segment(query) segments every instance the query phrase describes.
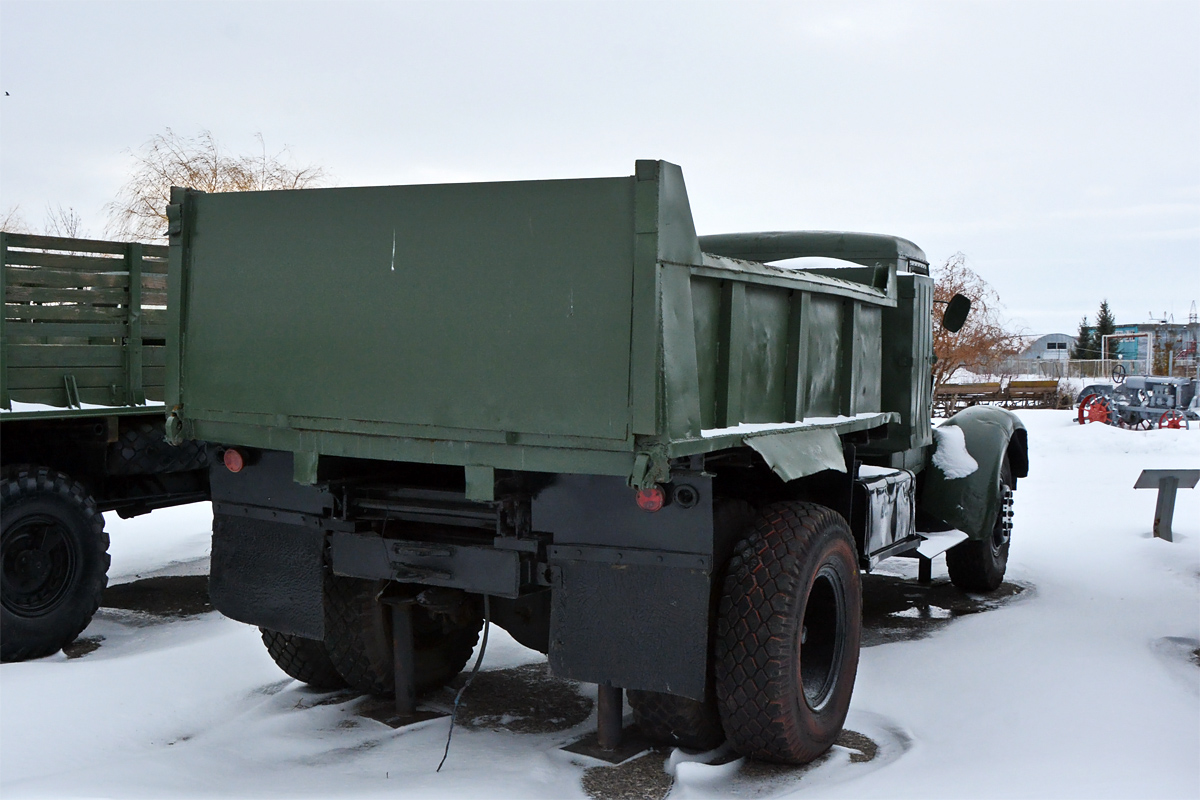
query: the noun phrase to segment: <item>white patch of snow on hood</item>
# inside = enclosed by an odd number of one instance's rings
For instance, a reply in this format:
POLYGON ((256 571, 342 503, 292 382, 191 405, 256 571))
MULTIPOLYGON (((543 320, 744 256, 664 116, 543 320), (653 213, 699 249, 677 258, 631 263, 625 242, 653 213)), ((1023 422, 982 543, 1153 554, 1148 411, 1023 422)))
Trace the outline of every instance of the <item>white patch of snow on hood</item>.
POLYGON ((955 425, 945 425, 934 429, 936 448, 932 458, 933 465, 940 469, 947 479, 958 479, 972 474, 978 469, 979 465, 967 450, 963 430, 955 425))

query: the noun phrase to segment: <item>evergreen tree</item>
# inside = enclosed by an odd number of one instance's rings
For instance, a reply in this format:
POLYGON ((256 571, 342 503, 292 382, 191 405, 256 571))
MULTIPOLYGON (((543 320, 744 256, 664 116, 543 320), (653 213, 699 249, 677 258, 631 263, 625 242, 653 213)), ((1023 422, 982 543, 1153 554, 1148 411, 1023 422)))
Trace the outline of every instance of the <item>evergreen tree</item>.
POLYGON ((1088 324, 1088 320, 1086 316, 1081 320, 1078 331, 1076 343, 1070 354, 1070 359, 1091 359, 1098 358, 1098 348, 1093 339, 1092 329, 1088 324))
POLYGON ((1092 344, 1094 349, 1097 353, 1096 358, 1115 358, 1116 352, 1116 341, 1109 341, 1107 348, 1107 354, 1099 354, 1103 344, 1103 336, 1115 333, 1116 326, 1114 317, 1111 312, 1106 299, 1101 303, 1097 318, 1092 344))

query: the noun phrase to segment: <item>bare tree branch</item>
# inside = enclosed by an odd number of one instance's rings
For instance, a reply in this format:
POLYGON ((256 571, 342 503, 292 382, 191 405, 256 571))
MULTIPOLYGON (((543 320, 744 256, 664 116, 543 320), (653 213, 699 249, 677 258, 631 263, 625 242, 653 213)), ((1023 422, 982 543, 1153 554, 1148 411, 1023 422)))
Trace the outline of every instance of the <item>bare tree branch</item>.
POLYGON ((46 213, 45 231, 46 235, 70 238, 88 238, 88 234, 82 225, 82 219, 78 212, 72 207, 65 208, 60 204, 51 207, 48 203, 46 213))
POLYGON ((260 154, 237 156, 225 154, 212 133, 206 130, 191 138, 180 136, 167 127, 164 133, 153 136, 135 153, 131 151, 134 162, 133 173, 114 201, 106 206, 109 216, 108 234, 129 241, 151 241, 164 239, 167 226, 166 210, 171 186, 183 186, 211 193, 219 192, 306 188, 321 185, 325 177, 324 169, 312 165, 300 167, 289 164, 287 147, 273 155, 268 153, 263 135, 257 134, 262 149, 260 154))
POLYGON ((1019 352, 1023 343, 1022 334, 1009 330, 1001 314, 1002 305, 996 292, 977 274, 966 265, 966 256, 960 252, 953 255, 943 264, 932 271, 935 282, 934 301, 948 302, 955 294, 964 294, 971 302, 971 311, 962 329, 954 334, 942 328, 941 317, 946 306, 936 303, 933 308, 933 346, 937 360, 933 368, 935 391, 959 369, 964 368, 977 372, 994 372, 1003 361, 1019 352))
POLYGON ((13 233, 30 233, 31 230, 20 209, 20 205, 17 204, 10 207, 0 218, 0 230, 13 233))

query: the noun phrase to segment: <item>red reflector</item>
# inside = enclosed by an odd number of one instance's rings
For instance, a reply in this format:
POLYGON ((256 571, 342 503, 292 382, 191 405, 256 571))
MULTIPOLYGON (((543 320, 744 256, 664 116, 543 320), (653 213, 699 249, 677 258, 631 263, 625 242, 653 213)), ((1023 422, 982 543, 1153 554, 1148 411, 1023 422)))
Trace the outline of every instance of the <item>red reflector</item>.
POLYGON ((638 490, 636 493, 636 501, 638 506, 642 509, 649 512, 655 512, 659 510, 664 506, 665 500, 665 493, 660 487, 656 486, 649 489, 638 490))
POLYGON ((241 471, 245 465, 245 461, 243 456, 237 449, 227 449, 224 454, 223 459, 225 465, 230 472, 237 473, 241 471))

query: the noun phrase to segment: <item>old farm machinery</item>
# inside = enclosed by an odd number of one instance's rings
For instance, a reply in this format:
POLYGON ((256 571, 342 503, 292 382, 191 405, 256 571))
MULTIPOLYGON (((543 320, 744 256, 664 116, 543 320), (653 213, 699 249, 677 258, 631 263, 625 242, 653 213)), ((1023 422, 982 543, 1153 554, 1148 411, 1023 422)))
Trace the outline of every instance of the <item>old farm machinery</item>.
POLYGON ((1179 429, 1189 427, 1189 421, 1200 420, 1197 404, 1197 380, 1192 378, 1153 376, 1128 376, 1122 364, 1113 368, 1111 384, 1093 384, 1084 388, 1078 396, 1078 420, 1080 424, 1098 422, 1138 430, 1157 428, 1179 429))

